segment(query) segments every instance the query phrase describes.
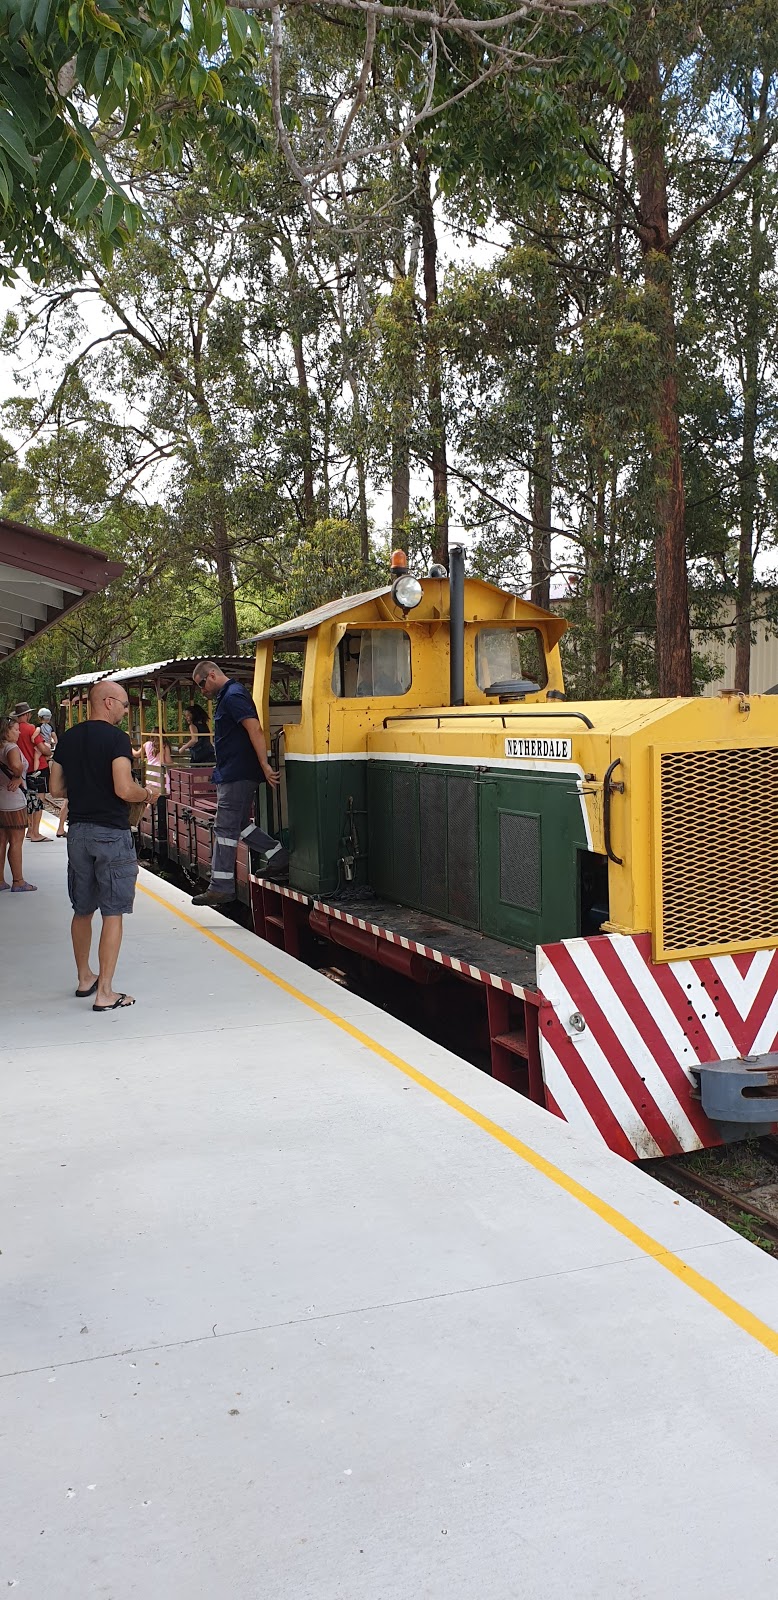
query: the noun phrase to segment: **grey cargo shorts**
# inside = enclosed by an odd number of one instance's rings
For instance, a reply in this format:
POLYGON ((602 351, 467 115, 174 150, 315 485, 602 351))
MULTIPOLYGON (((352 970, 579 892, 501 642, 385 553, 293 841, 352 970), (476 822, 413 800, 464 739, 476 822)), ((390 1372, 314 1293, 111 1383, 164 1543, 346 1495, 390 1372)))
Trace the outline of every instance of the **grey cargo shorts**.
POLYGON ((98 908, 104 917, 132 913, 138 867, 131 829, 112 828, 88 823, 70 823, 67 836, 68 864, 68 892, 74 914, 78 916, 92 915, 98 908))

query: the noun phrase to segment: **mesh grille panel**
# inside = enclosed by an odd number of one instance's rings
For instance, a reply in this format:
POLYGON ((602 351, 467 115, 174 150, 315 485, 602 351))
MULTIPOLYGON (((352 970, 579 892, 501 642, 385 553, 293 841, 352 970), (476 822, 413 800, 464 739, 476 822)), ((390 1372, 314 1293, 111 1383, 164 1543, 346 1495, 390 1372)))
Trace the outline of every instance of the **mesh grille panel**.
POLYGON ((422 771, 419 784, 421 861, 421 900, 427 909, 445 916, 447 911, 446 837, 447 833, 446 776, 422 771))
POLYGON ((665 954, 778 938, 778 748, 668 753, 661 754, 662 941, 665 954))
POLYGON ((448 886, 449 896, 448 911, 451 918, 475 925, 479 919, 478 870, 477 852, 478 834, 478 790, 474 777, 449 777, 447 814, 448 828, 448 886))
POLYGON ((407 841, 416 837, 418 826, 415 775, 407 771, 395 771, 392 776, 392 806, 394 839, 407 848, 407 841))
POLYGON ((534 815, 501 812, 499 818, 500 842, 500 895, 502 902, 539 914, 541 905, 540 818, 534 815))

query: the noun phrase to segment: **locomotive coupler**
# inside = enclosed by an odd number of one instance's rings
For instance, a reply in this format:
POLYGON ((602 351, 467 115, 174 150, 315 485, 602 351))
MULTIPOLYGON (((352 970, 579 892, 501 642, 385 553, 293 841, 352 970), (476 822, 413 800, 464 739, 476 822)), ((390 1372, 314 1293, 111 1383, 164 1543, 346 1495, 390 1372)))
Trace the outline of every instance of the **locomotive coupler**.
POLYGON ((725 1141, 763 1135, 770 1126, 778 1123, 778 1052, 701 1064, 692 1069, 704 1112, 716 1125, 725 1141))

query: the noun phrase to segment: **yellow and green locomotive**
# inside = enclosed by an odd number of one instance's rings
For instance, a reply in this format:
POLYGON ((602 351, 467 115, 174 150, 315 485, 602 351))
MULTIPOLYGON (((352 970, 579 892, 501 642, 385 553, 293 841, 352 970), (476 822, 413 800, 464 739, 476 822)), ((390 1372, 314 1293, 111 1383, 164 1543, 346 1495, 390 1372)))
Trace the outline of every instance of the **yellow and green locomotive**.
MULTIPOLYGON (((567 702, 559 646, 566 622, 513 594, 464 574, 463 552, 451 552, 451 568, 417 580, 396 554, 392 582, 378 590, 341 599, 256 636, 252 692, 283 775, 280 791, 259 791, 260 821, 289 844, 289 883, 271 883, 241 845, 235 887, 259 936, 366 992, 575 1127, 594 1133, 627 1159, 673 1155, 771 1129, 778 1121, 778 701, 770 696, 567 702)), ((174 768, 146 831, 146 845, 195 877, 207 875, 215 811, 209 773, 174 768)), ((173 661, 147 669, 157 731, 168 733, 165 700, 191 678, 191 662, 173 661)), ((247 679, 251 663, 238 659, 230 668, 247 679)), ((145 668, 120 675, 139 685, 145 668)), ((142 727, 144 690, 136 688, 142 727)))
POLYGON ((778 944, 778 704, 769 696, 574 703, 566 702, 559 646, 566 622, 506 591, 464 575, 462 554, 452 551, 452 573, 416 580, 404 571, 386 588, 340 600, 257 636, 254 695, 266 725, 274 724, 273 675, 297 663, 300 702, 278 732, 291 863, 288 888, 251 875, 255 926, 262 935, 312 960, 309 935, 405 977, 418 988, 413 1015, 455 1016, 457 1029, 475 1041, 490 1071, 577 1126, 593 1129, 629 1159, 689 1150, 772 1126, 778 1112, 778 944))

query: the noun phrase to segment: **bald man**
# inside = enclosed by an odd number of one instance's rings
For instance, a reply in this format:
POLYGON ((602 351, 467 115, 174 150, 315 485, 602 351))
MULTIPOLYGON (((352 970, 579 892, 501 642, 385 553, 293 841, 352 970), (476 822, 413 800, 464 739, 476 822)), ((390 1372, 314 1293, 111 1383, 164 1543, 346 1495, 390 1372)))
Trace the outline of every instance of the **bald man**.
POLYGON ((129 817, 129 805, 151 799, 150 793, 133 779, 131 767, 132 749, 129 736, 119 728, 130 706, 122 684, 103 678, 89 689, 89 719, 69 729, 59 740, 51 763, 50 793, 56 798, 67 799, 69 808, 68 855, 68 889, 73 911, 71 932, 78 977, 76 997, 93 997, 93 1012, 116 1011, 136 1003, 131 995, 114 990, 113 981, 122 939, 123 916, 133 911, 137 864, 129 817), (91 967, 92 919, 99 908, 102 918, 97 974, 91 967))

